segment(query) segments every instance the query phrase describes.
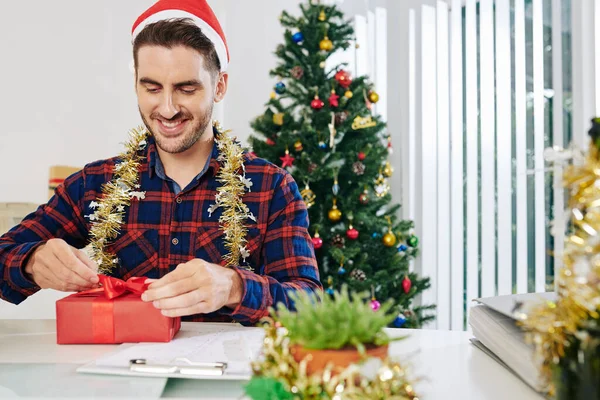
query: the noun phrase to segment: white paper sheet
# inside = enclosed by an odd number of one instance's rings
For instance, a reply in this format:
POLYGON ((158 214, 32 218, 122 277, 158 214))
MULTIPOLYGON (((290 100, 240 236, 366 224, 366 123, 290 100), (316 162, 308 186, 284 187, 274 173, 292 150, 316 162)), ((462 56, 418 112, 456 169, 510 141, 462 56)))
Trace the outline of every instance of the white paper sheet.
POLYGON ((248 328, 231 324, 204 324, 200 323, 192 328, 181 330, 170 343, 153 343, 125 344, 121 345, 118 351, 102 357, 96 360, 96 365, 107 367, 128 367, 131 359, 145 359, 147 364, 164 364, 177 365, 183 363, 177 358, 185 358, 192 362, 224 362, 228 364, 227 373, 242 374, 251 374, 250 362, 258 357, 264 336, 264 330, 260 328, 248 328))

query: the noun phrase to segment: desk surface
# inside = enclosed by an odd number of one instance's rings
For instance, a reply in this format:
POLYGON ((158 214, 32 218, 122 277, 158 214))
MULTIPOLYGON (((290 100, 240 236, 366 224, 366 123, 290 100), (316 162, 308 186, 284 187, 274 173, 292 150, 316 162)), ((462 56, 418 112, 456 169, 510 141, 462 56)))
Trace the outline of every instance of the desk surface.
MULTIPOLYGON (((77 374, 75 368, 117 348, 113 345, 56 345, 55 320, 0 320, 0 398, 28 397, 43 398, 158 398, 243 399, 243 384, 239 382, 225 382, 178 379, 116 377, 77 374)), ((388 331, 392 335, 409 335, 408 339, 393 343, 390 349, 391 354, 413 365, 413 374, 425 378, 415 385, 421 399, 445 399, 502 400, 506 399, 537 400, 544 399, 504 368, 468 342, 471 334, 465 332, 449 331, 392 329, 388 331)), ((182 329, 189 328, 194 323, 182 323, 182 329)))

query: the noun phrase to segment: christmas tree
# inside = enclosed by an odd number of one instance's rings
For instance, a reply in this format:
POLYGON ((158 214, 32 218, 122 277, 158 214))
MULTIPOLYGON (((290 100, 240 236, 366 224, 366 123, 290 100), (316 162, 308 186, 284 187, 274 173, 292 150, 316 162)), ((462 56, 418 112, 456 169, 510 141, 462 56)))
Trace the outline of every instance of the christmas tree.
POLYGON ((331 294, 345 284, 354 292, 368 291, 372 294, 371 307, 377 310, 381 302, 391 298, 395 301, 398 315, 392 326, 414 328, 433 318, 431 311, 435 306, 414 306, 413 301, 417 295, 431 286, 428 278, 421 278, 409 270, 410 261, 419 254, 418 239, 413 233, 413 222, 397 218, 398 205, 392 204, 388 179, 393 173, 388 157, 392 149, 392 143, 384 122, 372 110, 379 97, 367 76, 352 77, 346 64, 328 66, 327 60, 334 52, 347 50, 355 40, 353 27, 336 6, 310 2, 300 4, 301 14, 298 18, 284 11, 279 19, 285 29, 284 42, 277 47, 278 64, 269 74, 278 79, 264 113, 251 122, 254 133, 249 139, 253 151, 258 155, 288 170, 303 189, 301 193, 309 210, 310 227, 322 281, 327 292, 331 294))

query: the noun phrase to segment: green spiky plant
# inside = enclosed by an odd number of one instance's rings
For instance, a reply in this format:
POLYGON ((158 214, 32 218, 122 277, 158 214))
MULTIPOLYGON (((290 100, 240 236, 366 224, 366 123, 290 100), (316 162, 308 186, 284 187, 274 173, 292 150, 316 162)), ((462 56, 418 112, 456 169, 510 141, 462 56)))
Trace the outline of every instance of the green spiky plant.
POLYGON ((319 296, 313 292, 300 291, 289 294, 294 303, 295 311, 291 311, 280 302, 275 310, 271 309, 271 315, 273 319, 287 329, 289 333, 290 343, 300 345, 308 349, 338 349, 354 347, 364 356, 367 345, 381 346, 402 338, 390 338, 384 330, 397 316, 392 312, 394 304, 391 299, 382 304, 378 311, 373 311, 369 299, 369 294, 365 292, 357 293, 349 293, 348 287, 343 285, 341 290, 331 295, 319 296))

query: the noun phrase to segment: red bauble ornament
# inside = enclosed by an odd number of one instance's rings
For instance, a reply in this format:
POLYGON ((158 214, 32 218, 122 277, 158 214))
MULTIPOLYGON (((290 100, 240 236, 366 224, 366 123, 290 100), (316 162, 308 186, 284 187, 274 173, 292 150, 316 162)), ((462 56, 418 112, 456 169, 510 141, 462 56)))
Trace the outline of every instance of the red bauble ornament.
POLYGON ((338 101, 340 96, 336 94, 335 90, 332 90, 329 99, 329 105, 332 107, 338 107, 339 105, 339 101, 338 101))
POLYGON ((323 245, 323 240, 319 237, 318 232, 312 239, 314 249, 320 249, 323 245))
POLYGON ((354 228, 353 228, 351 224, 350 226, 346 233, 347 237, 351 240, 355 240, 358 238, 359 234, 359 232, 354 228))
POLYGON ((365 205, 369 203, 369 199, 368 194, 363 192, 359 196, 359 202, 363 205, 365 205))
POLYGON ((270 146, 274 146, 275 145, 275 141, 273 139, 269 138, 266 139, 266 144, 270 146))
POLYGON ((359 152, 357 156, 358 160, 363 161, 365 160, 366 156, 367 155, 363 152, 359 152))
POLYGON ((311 107, 316 110, 319 110, 324 107, 324 103, 318 96, 314 96, 316 97, 311 101, 311 107))
POLYGON ((346 89, 350 86, 352 82, 352 79, 351 74, 344 70, 339 70, 335 75, 335 80, 345 89, 346 89))
POLYGON ((411 280, 407 277, 406 275, 402 282, 402 286, 405 293, 408 294, 411 288, 412 284, 411 280))

